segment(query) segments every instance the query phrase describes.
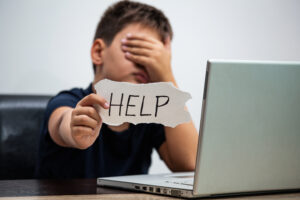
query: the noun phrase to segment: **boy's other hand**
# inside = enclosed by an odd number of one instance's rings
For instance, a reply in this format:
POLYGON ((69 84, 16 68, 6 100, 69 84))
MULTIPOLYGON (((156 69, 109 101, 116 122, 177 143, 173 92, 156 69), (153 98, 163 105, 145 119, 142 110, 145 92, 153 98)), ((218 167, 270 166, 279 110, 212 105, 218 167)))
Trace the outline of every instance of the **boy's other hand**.
POLYGON ((97 104, 106 109, 109 108, 109 104, 107 103, 105 99, 98 95, 94 94, 90 94, 81 100, 72 111, 71 118, 70 126, 71 130, 71 135, 74 141, 73 147, 81 149, 85 149, 91 146, 95 141, 99 135, 100 130, 102 126, 102 120, 98 112, 93 105, 97 104))
POLYGON ((152 37, 147 36, 139 34, 132 34, 130 33, 121 41, 122 45, 122 49, 125 53, 125 57, 131 61, 137 64, 144 66, 148 73, 150 77, 150 82, 174 82, 174 78, 171 67, 171 56, 170 39, 168 36, 164 43, 152 37))

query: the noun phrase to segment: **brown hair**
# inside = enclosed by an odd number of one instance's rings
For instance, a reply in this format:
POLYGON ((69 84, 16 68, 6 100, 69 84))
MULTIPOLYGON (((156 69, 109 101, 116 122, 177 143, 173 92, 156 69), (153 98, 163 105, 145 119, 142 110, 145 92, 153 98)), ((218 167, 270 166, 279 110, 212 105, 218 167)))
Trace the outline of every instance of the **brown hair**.
MULTIPOLYGON (((171 40, 173 36, 172 28, 167 18, 162 11, 157 9, 152 6, 146 4, 130 1, 125 0, 116 3, 111 6, 106 10, 99 23, 95 32, 94 41, 99 38, 103 39, 105 43, 109 46, 113 40, 116 34, 122 30, 127 25, 135 23, 139 23, 148 27, 152 28, 157 31, 160 36, 163 42, 169 36, 171 40)), ((95 74, 95 65, 93 65, 94 71, 95 74)))

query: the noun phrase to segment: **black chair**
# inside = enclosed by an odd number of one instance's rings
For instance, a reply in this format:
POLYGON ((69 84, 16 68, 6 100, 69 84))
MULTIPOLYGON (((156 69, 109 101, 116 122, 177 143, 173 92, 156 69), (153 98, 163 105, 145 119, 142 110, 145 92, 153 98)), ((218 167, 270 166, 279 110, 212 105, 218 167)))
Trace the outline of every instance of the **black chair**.
POLYGON ((34 178, 34 173, 37 155, 39 135, 44 115, 44 111, 51 96, 23 95, 0 95, 0 179, 29 179, 34 178))

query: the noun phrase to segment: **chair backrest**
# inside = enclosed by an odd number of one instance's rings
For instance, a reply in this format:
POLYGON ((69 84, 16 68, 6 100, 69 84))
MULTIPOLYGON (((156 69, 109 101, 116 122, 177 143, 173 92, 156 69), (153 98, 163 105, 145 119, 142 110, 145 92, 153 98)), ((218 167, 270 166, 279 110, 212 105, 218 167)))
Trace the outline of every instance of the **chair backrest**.
POLYGON ((0 179, 29 179, 34 177, 34 173, 37 155, 39 135, 44 116, 44 112, 51 96, 23 95, 0 95, 0 179))

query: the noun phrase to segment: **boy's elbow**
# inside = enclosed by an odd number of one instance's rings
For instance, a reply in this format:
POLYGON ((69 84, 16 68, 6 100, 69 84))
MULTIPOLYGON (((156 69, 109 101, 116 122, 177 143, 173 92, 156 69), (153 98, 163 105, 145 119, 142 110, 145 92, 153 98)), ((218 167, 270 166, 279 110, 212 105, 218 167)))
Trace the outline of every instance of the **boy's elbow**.
POLYGON ((196 164, 195 159, 191 159, 187 160, 181 162, 183 163, 179 163, 176 165, 171 167, 171 170, 174 172, 182 172, 193 171, 195 170, 195 166, 196 164))
POLYGON ((190 159, 187 163, 186 161, 184 168, 185 168, 184 171, 194 171, 195 170, 195 166, 196 164, 195 159, 190 159))

